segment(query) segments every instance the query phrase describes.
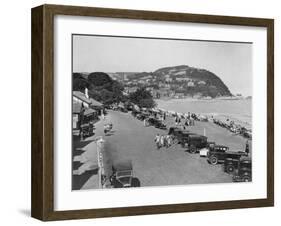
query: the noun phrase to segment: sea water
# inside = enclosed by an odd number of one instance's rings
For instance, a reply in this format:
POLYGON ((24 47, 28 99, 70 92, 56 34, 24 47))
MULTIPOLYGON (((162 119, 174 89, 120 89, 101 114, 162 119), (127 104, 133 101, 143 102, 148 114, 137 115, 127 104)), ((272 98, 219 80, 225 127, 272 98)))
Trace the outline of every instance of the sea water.
POLYGON ((244 123, 251 126, 252 116, 252 100, 250 99, 223 100, 221 99, 204 100, 190 99, 171 99, 169 100, 156 100, 158 108, 161 108, 166 110, 173 111, 181 113, 186 113, 190 112, 198 114, 213 116, 216 118, 229 118, 230 120, 234 120, 244 124, 244 123))

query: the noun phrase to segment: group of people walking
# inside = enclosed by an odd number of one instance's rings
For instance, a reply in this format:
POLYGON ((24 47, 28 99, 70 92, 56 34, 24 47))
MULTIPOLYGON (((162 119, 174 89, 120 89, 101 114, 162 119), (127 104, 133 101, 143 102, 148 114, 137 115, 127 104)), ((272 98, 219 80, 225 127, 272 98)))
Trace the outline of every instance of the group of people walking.
POLYGON ((113 127, 113 125, 110 121, 109 123, 104 124, 104 133, 105 135, 111 131, 113 127))
POLYGON ((172 136, 168 135, 161 135, 157 134, 154 140, 156 144, 157 149, 159 149, 163 147, 169 148, 172 144, 172 136))
POLYGON ((191 117, 185 118, 187 119, 182 119, 182 118, 177 116, 176 118, 175 116, 175 124, 177 125, 190 126, 194 126, 195 124, 195 120, 191 117))

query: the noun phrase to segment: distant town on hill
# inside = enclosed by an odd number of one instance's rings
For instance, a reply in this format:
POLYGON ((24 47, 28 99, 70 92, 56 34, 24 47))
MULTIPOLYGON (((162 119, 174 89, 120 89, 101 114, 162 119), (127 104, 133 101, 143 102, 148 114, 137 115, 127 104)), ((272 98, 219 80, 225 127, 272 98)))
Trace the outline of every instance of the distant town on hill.
POLYGON ((153 72, 143 72, 139 73, 135 72, 124 72, 108 73, 113 79, 118 81, 124 85, 124 90, 128 93, 134 92, 137 88, 142 87, 146 87, 146 89, 150 91, 154 98, 170 97, 171 98, 182 98, 186 97, 199 98, 207 98, 228 97, 233 96, 229 89, 219 77, 213 73, 204 69, 200 69, 193 67, 185 65, 176 66, 161 68, 153 72))
MULTIPOLYGON (((154 99, 167 98, 208 98, 231 97, 233 96, 229 89, 219 77, 213 73, 207 70, 188 66, 186 65, 177 66, 161 68, 153 72, 104 72, 94 72, 97 73, 103 73, 109 75, 112 80, 123 86, 122 88, 123 92, 129 94, 134 92, 138 89, 143 87, 150 92, 154 99)), ((79 75, 80 79, 83 78, 87 81, 89 75, 94 73, 74 73, 74 79, 79 75)))

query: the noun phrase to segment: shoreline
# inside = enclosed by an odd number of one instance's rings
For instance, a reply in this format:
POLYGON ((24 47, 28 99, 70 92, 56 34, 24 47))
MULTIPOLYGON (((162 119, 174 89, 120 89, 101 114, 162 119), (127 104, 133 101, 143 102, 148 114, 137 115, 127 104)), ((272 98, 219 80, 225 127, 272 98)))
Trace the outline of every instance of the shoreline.
POLYGON ((167 100, 158 99, 154 100, 157 104, 157 109, 164 111, 168 113, 174 112, 176 114, 180 115, 184 115, 189 112, 212 119, 220 120, 224 122, 231 120, 236 124, 244 127, 251 131, 252 123, 252 117, 251 112, 246 112, 244 105, 249 109, 249 104, 244 102, 251 102, 250 99, 229 100, 219 99, 206 100, 190 98, 185 99, 165 99, 167 100), (235 108, 234 104, 239 104, 241 111, 235 108), (233 108, 233 111, 229 110, 233 108))
POLYGON ((244 101, 242 100, 248 101, 252 99, 250 99, 245 97, 239 98, 238 97, 232 98, 231 97, 227 98, 210 98, 212 99, 198 98, 187 97, 183 98, 162 98, 158 99, 154 98, 154 101, 157 102, 162 102, 175 101, 179 101, 196 102, 207 102, 224 101, 244 101))

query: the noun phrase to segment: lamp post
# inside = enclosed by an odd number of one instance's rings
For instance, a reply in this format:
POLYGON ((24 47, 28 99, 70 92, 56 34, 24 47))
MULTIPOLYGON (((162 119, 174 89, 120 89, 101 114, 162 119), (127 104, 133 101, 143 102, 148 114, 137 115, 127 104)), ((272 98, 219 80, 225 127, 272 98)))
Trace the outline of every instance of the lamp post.
POLYGON ((102 175, 104 174, 103 157, 103 153, 105 140, 101 137, 96 141, 97 146, 97 150, 98 166, 98 180, 99 188, 100 188, 104 187, 102 185, 102 175))

